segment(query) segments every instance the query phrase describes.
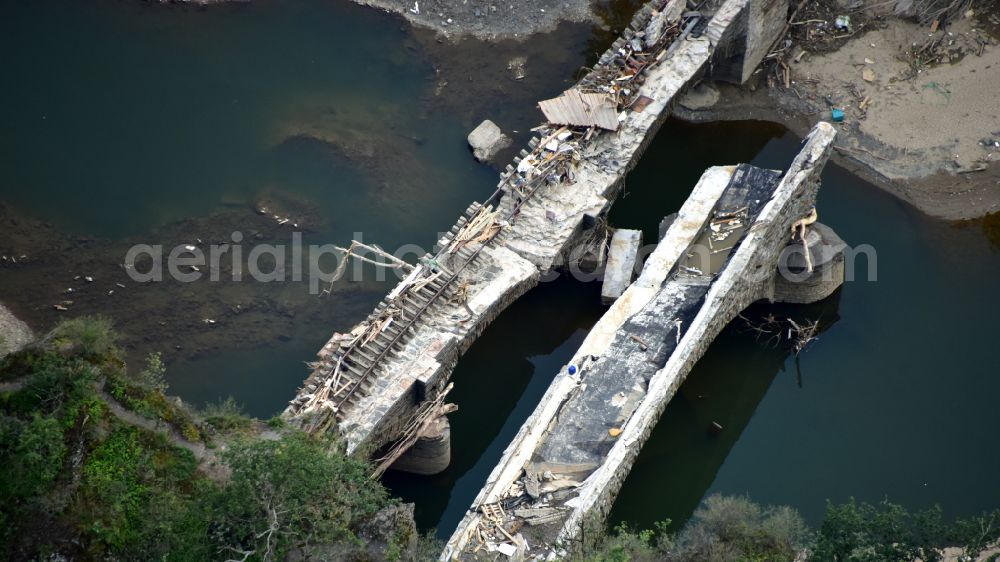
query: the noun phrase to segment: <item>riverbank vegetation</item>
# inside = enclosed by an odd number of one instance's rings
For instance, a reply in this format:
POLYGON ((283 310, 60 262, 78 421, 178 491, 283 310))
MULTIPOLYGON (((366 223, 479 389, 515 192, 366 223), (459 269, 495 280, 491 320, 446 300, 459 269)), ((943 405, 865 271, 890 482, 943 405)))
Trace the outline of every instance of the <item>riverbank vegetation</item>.
POLYGON ((887 501, 874 505, 852 501, 842 504, 828 504, 824 521, 817 531, 810 530, 795 510, 787 507, 762 507, 743 497, 727 497, 716 495, 708 498, 696 511, 693 518, 679 533, 670 534, 668 521, 659 525, 655 529, 637 532, 622 527, 590 544, 575 562, 633 562, 656 561, 681 562, 854 562, 948 561, 1000 560, 1000 552, 996 548, 1000 535, 1000 510, 967 519, 947 521, 939 507, 910 513, 905 507, 887 501))
MULTIPOLYGON (((345 455, 336 440, 311 437, 276 420, 265 422, 245 417, 231 399, 196 413, 166 395, 162 362, 154 354, 137 374, 128 376, 112 325, 105 318, 66 320, 38 342, 0 362, 0 557, 6 560, 229 560, 252 561, 316 559, 346 561, 435 560, 441 546, 417 534, 410 506, 398 504, 378 482, 370 480, 371 466, 345 455)), ((598 536, 574 559, 578 562, 674 561, 679 562, 814 561, 868 562, 941 559, 944 547, 962 547, 966 553, 981 553, 1000 539, 1000 512, 948 523, 938 508, 914 513, 892 503, 830 505, 822 526, 813 532, 792 508, 758 506, 746 498, 712 496, 678 532, 665 523, 652 530, 636 532, 624 528, 598 536)))
POLYGON ((238 414, 231 402, 212 409, 204 416, 194 414, 163 393, 162 364, 152 356, 139 377, 128 377, 110 322, 102 319, 80 319, 64 322, 41 341, 4 360, 0 368, 0 464, 0 558, 7 560, 41 560, 57 555, 84 560, 280 560, 318 556, 323 559, 368 560, 373 547, 384 553, 412 551, 418 538, 409 516, 370 475, 368 464, 340 454, 337 442, 312 437, 276 424, 267 425, 238 414))

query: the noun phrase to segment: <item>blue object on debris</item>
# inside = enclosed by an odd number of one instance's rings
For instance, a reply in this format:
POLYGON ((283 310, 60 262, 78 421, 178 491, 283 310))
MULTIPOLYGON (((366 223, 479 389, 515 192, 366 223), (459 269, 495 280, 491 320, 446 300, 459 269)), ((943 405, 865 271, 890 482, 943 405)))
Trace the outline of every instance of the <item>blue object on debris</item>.
POLYGON ((845 119, 845 114, 843 110, 835 108, 831 110, 831 117, 834 122, 841 122, 845 119))
POLYGON ((568 368, 568 373, 571 375, 575 375, 577 371, 577 367, 576 366, 571 364, 568 368))

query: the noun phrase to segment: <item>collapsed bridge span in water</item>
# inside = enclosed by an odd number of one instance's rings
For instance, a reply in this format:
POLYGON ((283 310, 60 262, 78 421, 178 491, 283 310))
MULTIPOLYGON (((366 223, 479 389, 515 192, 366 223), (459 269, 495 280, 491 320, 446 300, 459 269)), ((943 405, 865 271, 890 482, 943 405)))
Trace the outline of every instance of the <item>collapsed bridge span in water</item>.
MULTIPOLYGON (((639 10, 629 27, 575 88, 578 92, 601 93, 618 120, 615 132, 605 118, 591 126, 546 124, 503 174, 497 193, 483 205, 473 203, 439 244, 439 252, 425 256, 360 325, 347 334, 334 334, 320 352, 313 371, 283 414, 285 420, 311 431, 336 430, 345 438, 349 452, 382 451, 378 470, 387 468, 433 427, 436 440, 447 439, 447 424, 435 423, 447 408, 442 399, 454 364, 504 308, 538 283, 541 276, 579 260, 596 241, 603 241, 605 217, 625 178, 666 118, 674 99, 708 70, 741 82, 752 72, 784 25, 788 1, 725 0, 707 4, 698 12, 684 12, 684 0, 653 0, 639 10)), ((434 449, 444 455, 448 449, 438 443, 434 449)), ((430 472, 439 468, 423 470, 411 463, 410 470, 430 472)), ((439 459, 429 464, 442 467, 439 459)))
POLYGON ((514 438, 449 541, 441 560, 474 560, 479 553, 503 552, 515 559, 554 559, 572 549, 586 527, 602 523, 640 450, 670 399, 719 332, 746 307, 759 300, 804 300, 789 293, 787 280, 778 275, 780 258, 788 259, 789 247, 811 256, 805 273, 804 299, 821 299, 832 293, 844 279, 841 249, 792 241, 794 231, 806 242, 810 239, 801 226, 813 221, 820 174, 830 154, 835 131, 828 123, 818 124, 785 175, 744 165, 708 169, 647 261, 640 276, 595 325, 574 356, 553 381, 537 407, 514 438))

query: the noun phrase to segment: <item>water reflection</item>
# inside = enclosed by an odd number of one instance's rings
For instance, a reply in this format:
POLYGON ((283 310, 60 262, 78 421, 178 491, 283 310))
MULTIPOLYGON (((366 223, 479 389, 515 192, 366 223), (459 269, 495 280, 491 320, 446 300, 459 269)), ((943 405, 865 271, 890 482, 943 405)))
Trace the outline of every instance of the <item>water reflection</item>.
POLYGON ((688 519, 714 481, 717 473, 753 416, 755 411, 777 376, 792 378, 799 387, 809 384, 809 374, 803 371, 793 350, 786 331, 788 317, 800 324, 818 320, 818 340, 809 345, 820 345, 824 332, 837 322, 840 290, 823 301, 809 305, 771 305, 763 302, 753 305, 726 327, 693 369, 675 397, 670 402, 650 439, 642 449, 634 467, 625 481, 609 518, 611 525, 623 522, 649 529, 654 523, 667 519, 679 525, 688 519), (783 324, 762 334, 753 328, 772 323, 776 318, 783 324))

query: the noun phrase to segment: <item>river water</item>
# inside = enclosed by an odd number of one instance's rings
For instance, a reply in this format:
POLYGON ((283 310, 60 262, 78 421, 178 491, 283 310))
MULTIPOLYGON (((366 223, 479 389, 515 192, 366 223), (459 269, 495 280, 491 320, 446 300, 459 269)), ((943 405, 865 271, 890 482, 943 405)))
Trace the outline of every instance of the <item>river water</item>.
MULTIPOLYGON (((538 45, 495 47, 467 42, 453 56, 495 61, 521 49, 539 78, 490 89, 445 85, 434 63, 434 42, 401 29, 401 20, 343 2, 317 0, 273 1, 199 9, 110 0, 89 3, 43 0, 3 3, 0 42, 5 78, 0 94, 0 199, 16 217, 34 217, 65 238, 26 266, 0 268, 0 299, 42 330, 60 317, 50 307, 77 273, 119 257, 128 243, 251 225, 275 240, 287 240, 288 230, 265 231, 253 209, 262 200, 278 200, 308 219, 307 240, 345 244, 357 232, 388 247, 411 242, 428 246, 472 200, 490 195, 497 172, 472 160, 463 138, 480 119, 500 114, 520 136, 539 117, 529 102, 557 92, 611 35, 588 26, 565 26, 538 45)), ((746 494, 758 502, 792 505, 817 524, 827 501, 891 499, 917 508, 939 502, 949 515, 967 515, 1000 505, 1000 461, 994 405, 1000 390, 992 349, 1000 255, 978 225, 934 221, 832 164, 820 192, 820 218, 854 247, 873 247, 878 264, 859 256, 853 280, 829 300, 807 307, 754 307, 747 316, 780 315, 820 319, 825 331, 798 357, 734 323, 713 345, 670 405, 622 490, 611 519, 645 526, 665 518, 683 522, 707 493, 746 494)), ((233 394, 252 414, 267 418, 280 410, 306 374, 303 365, 330 334, 359 321, 388 285, 367 282, 342 288, 335 299, 319 300, 300 283, 277 286, 137 288, 129 300, 77 296, 71 311, 109 314, 119 324, 134 355, 160 349, 168 355, 171 390, 196 405, 233 394), (211 331, 198 320, 218 301, 256 303, 257 317, 229 316, 211 331)), ((453 466, 433 478, 389 473, 384 480, 403 499, 416 502, 420 526, 449 534, 516 430, 602 311, 598 284, 562 279, 539 286, 501 315, 457 366, 451 398, 461 408, 452 416, 453 466)), ((796 152, 799 140, 778 126, 751 122, 692 126, 670 121, 655 139, 610 215, 613 226, 642 228, 650 241, 661 217, 678 209, 706 166, 742 162, 783 169, 796 152)), ((27 218, 4 223, 4 252, 25 251, 27 218)))

